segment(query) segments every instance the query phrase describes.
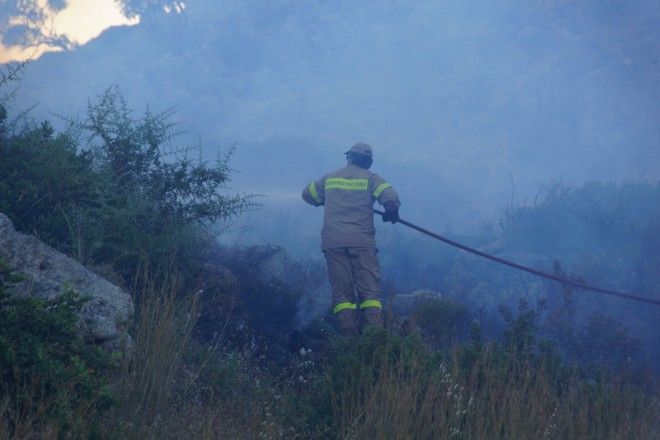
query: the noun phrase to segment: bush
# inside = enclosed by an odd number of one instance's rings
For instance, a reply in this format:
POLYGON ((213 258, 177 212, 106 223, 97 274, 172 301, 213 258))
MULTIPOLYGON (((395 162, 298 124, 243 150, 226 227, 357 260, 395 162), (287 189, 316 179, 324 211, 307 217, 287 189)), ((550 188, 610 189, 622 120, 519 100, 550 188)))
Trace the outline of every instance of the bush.
POLYGON ((0 211, 6 214, 21 231, 38 235, 40 239, 83 262, 96 246, 96 241, 83 226, 92 226, 83 224, 83 215, 98 208, 100 200, 99 186, 95 179, 90 155, 77 152, 77 145, 71 137, 65 134, 55 135, 52 127, 47 121, 38 125, 29 127, 10 137, 0 136, 0 155, 3 159, 0 163, 0 211))
MULTIPOLYGON (((186 147, 174 147, 168 152, 165 147, 178 134, 174 129, 176 125, 172 120, 174 112, 170 110, 154 114, 147 109, 142 118, 135 119, 116 87, 110 87, 100 96, 97 102, 89 105, 86 120, 77 124, 91 136, 89 151, 94 152, 95 164, 104 187, 104 212, 107 219, 104 225, 107 252, 116 258, 132 254, 138 256, 148 255, 152 262, 161 261, 174 251, 178 251, 202 232, 194 227, 238 214, 251 205, 251 197, 224 194, 230 179, 229 154, 220 158, 212 165, 191 160, 186 147)), ((200 241, 193 244, 200 247, 200 241)))
POLYGON ((178 264, 193 266, 196 253, 208 240, 202 226, 239 213, 251 206, 251 196, 225 194, 230 178, 229 153, 212 164, 191 160, 185 147, 166 151, 166 147, 176 136, 172 110, 153 114, 148 109, 142 118, 134 118, 117 88, 108 88, 95 103, 90 103, 85 121, 72 121, 70 130, 56 135, 50 123, 35 124, 27 120, 21 130, 0 131, 0 210, 8 215, 19 230, 36 234, 46 242, 86 264, 110 264, 128 281, 133 281, 140 261, 164 262, 173 254, 183 255, 178 264), (80 138, 90 139, 81 145, 80 138))
POLYGON ((542 309, 542 305, 536 308, 531 308, 525 298, 519 300, 518 313, 515 317, 507 307, 501 306, 500 310, 508 326, 504 333, 506 349, 510 352, 527 356, 534 354, 534 351, 537 346, 538 322, 542 309))
POLYGON ((107 383, 107 372, 111 366, 109 356, 82 337, 79 325, 79 312, 86 299, 69 290, 55 299, 42 299, 30 297, 14 297, 9 295, 7 288, 19 279, 4 265, 0 265, 0 377, 1 381, 0 394, 7 404, 0 412, 0 431, 18 438, 50 425, 64 431, 83 432, 93 423, 95 413, 111 404, 112 400, 107 383))
POLYGON ((387 333, 384 329, 370 328, 362 335, 354 337, 335 337, 322 359, 320 376, 310 378, 307 395, 303 395, 300 407, 304 409, 305 425, 313 428, 314 436, 320 438, 375 438, 356 434, 366 432, 361 430, 351 431, 356 427, 364 426, 364 417, 369 417, 371 409, 366 407, 374 403, 371 399, 383 382, 396 370, 396 374, 408 378, 417 377, 421 370, 427 371, 436 362, 436 358, 422 346, 421 341, 414 337, 400 337, 387 333))

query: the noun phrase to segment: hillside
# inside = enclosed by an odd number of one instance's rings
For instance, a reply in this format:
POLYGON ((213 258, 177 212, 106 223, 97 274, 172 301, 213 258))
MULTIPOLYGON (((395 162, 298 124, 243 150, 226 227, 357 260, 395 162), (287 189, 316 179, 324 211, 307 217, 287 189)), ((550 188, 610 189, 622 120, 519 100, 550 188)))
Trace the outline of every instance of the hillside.
MULTIPOLYGON (((159 146, 176 140, 169 113, 151 113, 135 118, 117 88, 110 88, 91 106, 75 132, 58 132, 46 121, 12 126, 4 111, 0 115, 0 208, 21 232, 33 234, 70 257, 107 278, 129 292, 137 307, 134 317, 127 325, 131 342, 101 349, 98 334, 87 335, 81 327, 89 303, 89 284, 70 284, 59 275, 63 292, 45 295, 25 266, 0 263, 0 435, 6 438, 156 438, 468 438, 656 438, 659 430, 657 374, 648 363, 651 346, 612 315, 584 307, 571 289, 546 289, 499 274, 483 285, 487 271, 461 258, 445 258, 449 282, 439 291, 416 291, 404 296, 385 289, 386 329, 366 328, 360 336, 339 336, 332 327, 323 265, 316 261, 297 262, 282 248, 267 246, 229 248, 221 246, 208 228, 217 220, 227 220, 255 207, 251 196, 232 193, 229 159, 202 163, 185 155, 170 157, 159 146), (498 310, 472 303, 465 287, 477 280, 477 291, 523 291, 517 306, 504 302, 498 310), (17 295, 20 284, 32 288, 17 295)), ((505 229, 509 248, 538 253, 537 244, 518 237, 539 213, 555 208, 563 212, 564 197, 548 197, 535 208, 513 212, 505 229)), ((657 188, 639 184, 629 201, 657 197, 657 188)), ((658 276, 653 251, 637 262, 650 276, 658 276)), ((627 228, 657 218, 654 210, 620 223, 627 228)), ((30 262, 30 269, 57 273, 46 259, 30 262)), ((653 309, 635 315, 653 325, 653 309)), ((38 238, 13 233, 17 240, 39 243, 38 238)), ((655 237, 655 229, 643 230, 643 242, 655 237)), ((604 204, 617 188, 604 186, 604 204)), ((580 197, 585 188, 560 194, 580 197)), ((563 250, 561 241, 552 250, 563 250)))
POLYGON ((299 8, 285 2, 266 7, 260 2, 215 2, 191 1, 182 15, 153 11, 143 17, 140 26, 110 29, 94 41, 71 52, 47 54, 29 65, 14 107, 17 111, 37 103, 37 116, 83 114, 87 100, 116 83, 133 107, 178 108, 182 126, 190 131, 189 144, 196 144, 201 137, 203 152, 209 157, 235 143, 241 146, 235 154, 236 187, 273 196, 298 192, 302 181, 325 172, 347 145, 361 139, 377 147, 377 166, 402 188, 410 214, 424 222, 440 216, 445 226, 476 225, 475 216, 493 218, 511 196, 513 182, 519 202, 534 197, 539 184, 557 178, 574 185, 588 180, 657 179, 659 133, 656 122, 659 97, 657 47, 660 13, 655 2, 503 2, 449 3, 423 2, 390 2, 386 8, 371 2, 307 3, 299 8), (426 188, 434 188, 433 200, 421 196, 426 188))
MULTIPOLYGON (((0 439, 155 439, 660 439, 660 320, 660 153, 660 5, 657 1, 565 0, 390 1, 120 0, 107 4, 128 27, 109 28, 92 41, 51 52, 23 64, 0 65, 0 439), (464 252, 414 231, 403 219, 493 255, 571 280, 652 299, 646 302, 579 289, 464 252), (321 225, 333 222, 342 241, 357 230, 363 239, 358 249, 333 248, 321 253, 321 225), (386 211, 391 223, 372 216, 367 201, 386 211)), ((99 3, 80 0, 0 1, 0 48, 40 30, 33 24, 49 22, 43 11, 85 6, 100 20, 99 3)), ((75 29, 89 24, 70 11, 75 29)))

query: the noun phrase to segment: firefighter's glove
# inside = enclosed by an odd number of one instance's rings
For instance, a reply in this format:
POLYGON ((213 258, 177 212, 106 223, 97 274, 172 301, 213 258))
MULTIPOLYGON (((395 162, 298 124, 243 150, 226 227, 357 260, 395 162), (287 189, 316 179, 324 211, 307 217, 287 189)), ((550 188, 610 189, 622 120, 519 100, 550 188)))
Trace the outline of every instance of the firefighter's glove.
POLYGON ((398 209, 394 209, 392 210, 386 210, 382 216, 382 221, 385 222, 390 222, 393 224, 399 221, 398 209))

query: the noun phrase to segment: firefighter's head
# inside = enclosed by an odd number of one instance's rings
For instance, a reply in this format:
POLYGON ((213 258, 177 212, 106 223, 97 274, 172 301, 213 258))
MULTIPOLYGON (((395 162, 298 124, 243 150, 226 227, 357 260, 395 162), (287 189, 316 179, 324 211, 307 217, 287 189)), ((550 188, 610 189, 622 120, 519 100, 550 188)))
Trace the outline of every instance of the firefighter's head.
POLYGON ((373 152, 371 146, 365 143, 360 142, 355 144, 345 153, 349 164, 353 164, 360 167, 365 169, 369 169, 373 162, 373 152))

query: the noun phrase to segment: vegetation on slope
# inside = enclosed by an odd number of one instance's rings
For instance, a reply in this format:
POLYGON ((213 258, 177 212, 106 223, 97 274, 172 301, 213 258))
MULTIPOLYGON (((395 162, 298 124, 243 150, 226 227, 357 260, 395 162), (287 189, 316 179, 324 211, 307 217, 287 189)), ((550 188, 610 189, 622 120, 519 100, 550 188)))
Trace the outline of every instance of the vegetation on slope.
MULTIPOLYGON (((415 308, 414 314, 422 334, 398 335, 394 321, 389 322, 390 331, 370 330, 358 338, 339 338, 322 319, 306 330, 318 339, 311 353, 284 346, 280 335, 294 314, 271 317, 260 307, 238 341, 223 333, 195 336, 195 328, 203 304, 196 288, 204 273, 207 222, 239 213, 251 204, 249 197, 221 194, 229 179, 227 158, 211 166, 166 153, 165 146, 174 134, 170 112, 134 119, 117 90, 111 87, 89 109, 88 118, 57 135, 48 123, 9 123, 5 111, 0 113, 0 209, 22 230, 33 234, 131 288, 138 306, 133 332, 136 346, 113 363, 79 336, 76 314, 82 300, 69 294, 53 301, 9 297, 4 290, 17 278, 5 267, 0 282, 0 344, 2 383, 0 390, 0 436, 22 438, 212 439, 219 438, 595 438, 653 438, 658 436, 658 396, 653 377, 646 381, 632 365, 622 365, 616 373, 567 361, 539 329, 540 312, 523 304, 518 313, 505 312, 506 326, 499 340, 485 341, 478 325, 465 325, 473 315, 448 298, 415 308)), ((297 292, 285 285, 265 286, 254 282, 245 284, 253 304, 294 304, 297 292)), ((562 339, 580 341, 583 336, 566 323, 562 339)), ((214 292, 221 306, 226 306, 224 292, 214 292)), ((554 315, 558 324, 566 313, 554 315)))

